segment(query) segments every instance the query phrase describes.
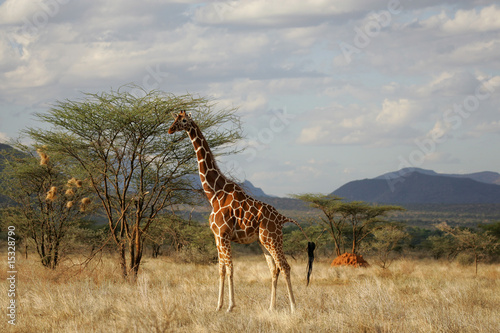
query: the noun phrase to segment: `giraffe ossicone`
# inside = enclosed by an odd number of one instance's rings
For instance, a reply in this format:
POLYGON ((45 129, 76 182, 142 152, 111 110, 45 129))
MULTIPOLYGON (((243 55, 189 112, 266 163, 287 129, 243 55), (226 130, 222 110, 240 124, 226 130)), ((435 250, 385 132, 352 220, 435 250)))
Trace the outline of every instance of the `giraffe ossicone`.
MULTIPOLYGON (((219 293, 217 311, 223 307, 225 275, 228 275, 229 305, 227 311, 231 311, 235 307, 234 297, 233 266, 231 252, 231 242, 248 244, 258 240, 266 258, 271 273, 272 281, 270 310, 276 309, 276 289, 279 273, 284 272, 292 313, 295 309, 295 302, 290 277, 290 267, 283 252, 283 225, 288 222, 296 224, 302 230, 297 222, 282 215, 272 206, 255 199, 245 193, 239 185, 225 177, 218 167, 209 146, 200 129, 189 114, 182 110, 176 117, 168 132, 170 134, 180 131, 186 131, 193 145, 198 163, 200 179, 206 196, 212 207, 212 211, 209 218, 210 227, 215 237, 217 247, 219 264, 219 293)), ((310 265, 312 265, 311 257, 313 251, 310 251, 310 265)), ((310 269, 306 280, 309 282, 310 269)), ((308 248, 315 244, 310 242, 308 248)))

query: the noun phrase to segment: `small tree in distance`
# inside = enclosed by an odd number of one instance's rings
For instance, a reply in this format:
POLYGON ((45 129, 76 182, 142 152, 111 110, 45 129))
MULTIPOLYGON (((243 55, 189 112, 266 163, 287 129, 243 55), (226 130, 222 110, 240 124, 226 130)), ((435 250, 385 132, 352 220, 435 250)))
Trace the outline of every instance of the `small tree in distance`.
POLYGON ((401 245, 402 240, 409 237, 408 233, 404 231, 402 225, 389 224, 377 229, 373 231, 373 241, 371 244, 372 249, 374 250, 376 255, 376 259, 380 267, 385 268, 389 267, 394 259, 394 255, 393 254, 396 248, 401 245))
POLYGON ((189 202, 193 197, 194 184, 187 175, 198 172, 191 143, 182 136, 171 136, 166 133, 172 122, 171 112, 192 111, 210 146, 214 148, 227 146, 240 139, 239 118, 234 115, 235 109, 214 110, 215 104, 207 99, 188 94, 179 96, 156 91, 144 92, 144 96, 138 97, 130 92, 138 90, 137 86, 127 86, 108 93, 87 94, 85 99, 78 101, 59 101, 46 113, 35 114, 39 120, 51 126, 50 130, 29 128, 26 132, 33 140, 47 146, 53 151, 66 157, 83 169, 108 221, 108 226, 118 250, 120 267, 124 278, 130 277, 133 281, 137 277, 142 257, 144 243, 148 230, 159 214, 168 206, 189 202))
POLYGON ((347 242, 351 242, 350 252, 354 254, 358 254, 360 246, 365 239, 375 230, 381 227, 385 221, 384 217, 392 211, 399 210, 404 210, 402 207, 389 205, 371 205, 367 203, 358 201, 350 202, 343 202, 341 197, 332 195, 314 194, 307 194, 293 195, 293 197, 310 203, 310 206, 321 210, 326 217, 320 219, 321 223, 326 226, 334 242, 336 255, 339 256, 347 251, 347 242))
POLYGON ((482 232, 474 231, 467 228, 451 227, 445 222, 436 225, 436 228, 447 233, 455 238, 459 242, 458 251, 469 251, 474 255, 475 273, 477 276, 478 262, 482 259, 486 257, 496 249, 499 245, 498 240, 487 231, 482 232))

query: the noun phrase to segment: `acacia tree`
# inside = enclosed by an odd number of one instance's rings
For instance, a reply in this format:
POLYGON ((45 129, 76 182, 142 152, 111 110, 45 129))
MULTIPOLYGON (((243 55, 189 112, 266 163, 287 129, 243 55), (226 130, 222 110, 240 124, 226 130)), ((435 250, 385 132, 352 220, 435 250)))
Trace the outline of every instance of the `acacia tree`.
POLYGON ((321 217, 320 220, 323 225, 325 225, 334 242, 336 256, 339 256, 345 252, 345 239, 343 233, 347 222, 343 215, 338 214, 342 205, 341 198, 336 196, 310 193, 293 195, 293 197, 309 203, 311 207, 316 208, 322 211, 326 218, 321 217))
POLYGON ((139 90, 134 86, 127 86, 114 91, 97 94, 86 94, 84 99, 76 101, 67 100, 58 102, 46 113, 36 113, 37 118, 51 126, 50 130, 29 128, 26 132, 34 140, 69 158, 83 169, 101 205, 108 222, 109 229, 118 249, 122 276, 135 280, 140 266, 146 233, 157 216, 165 207, 189 201, 194 187, 188 175, 198 172, 191 143, 182 136, 173 136, 166 134, 172 122, 171 112, 192 111, 210 146, 217 152, 217 147, 224 147, 240 139, 239 120, 234 114, 235 109, 214 110, 215 104, 206 98, 193 96, 189 94, 178 96, 157 91, 145 92, 143 97, 130 93, 139 90))
POLYGON ((89 206, 91 202, 89 188, 84 186, 84 182, 75 178, 76 169, 71 167, 66 160, 56 155, 49 155, 42 149, 38 149, 39 156, 35 157, 34 148, 19 144, 15 145, 19 150, 12 153, 3 161, 4 167, 2 174, 2 193, 10 198, 16 205, 5 211, 6 219, 16 224, 16 231, 24 238, 27 257, 27 238, 31 239, 43 265, 54 270, 60 262, 63 243, 67 237, 71 227, 76 226, 77 222, 91 211, 89 206))
POLYGON ((384 218, 388 213, 397 210, 404 210, 402 207, 390 205, 371 205, 365 202, 357 201, 352 202, 346 202, 341 204, 339 208, 339 212, 343 218, 351 225, 352 232, 351 237, 352 244, 351 253, 358 254, 359 248, 362 241, 376 230, 382 227, 386 221, 384 218))
POLYGON ((381 226, 385 221, 384 217, 390 212, 396 210, 403 210, 400 206, 384 205, 376 206, 363 202, 343 202, 340 197, 332 195, 314 194, 309 193, 307 194, 293 195, 293 197, 310 203, 310 206, 321 210, 327 219, 322 217, 320 220, 327 228, 334 242, 336 254, 338 256, 346 252, 346 244, 350 239, 351 243, 351 253, 357 254, 361 243, 375 230, 381 226), (345 234, 350 231, 350 235, 345 234))

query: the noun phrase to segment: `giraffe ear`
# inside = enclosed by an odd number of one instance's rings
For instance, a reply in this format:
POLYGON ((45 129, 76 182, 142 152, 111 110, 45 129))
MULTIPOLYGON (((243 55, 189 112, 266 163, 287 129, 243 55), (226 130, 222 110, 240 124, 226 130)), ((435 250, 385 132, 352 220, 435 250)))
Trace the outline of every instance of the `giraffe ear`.
POLYGON ((177 116, 175 112, 171 112, 171 115, 175 120, 177 116))
POLYGON ((192 118, 192 113, 190 111, 188 114, 189 118, 192 118))

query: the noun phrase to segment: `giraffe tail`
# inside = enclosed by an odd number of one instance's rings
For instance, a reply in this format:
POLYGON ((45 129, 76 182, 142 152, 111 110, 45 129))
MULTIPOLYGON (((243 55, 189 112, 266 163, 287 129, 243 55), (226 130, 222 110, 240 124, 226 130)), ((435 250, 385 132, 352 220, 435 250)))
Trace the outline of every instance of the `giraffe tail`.
POLYGON ((314 257, 314 250, 316 246, 314 242, 308 242, 308 248, 307 246, 308 256, 307 275, 307 286, 309 285, 310 277, 310 276, 312 272, 314 257))
POLYGON ((306 284, 308 287, 310 280, 310 276, 312 272, 314 257, 314 252, 316 245, 315 243, 311 241, 302 228, 299 223, 294 220, 290 219, 286 222, 290 222, 296 225, 297 225, 308 241, 307 251, 308 253, 307 275, 307 284, 306 284))

